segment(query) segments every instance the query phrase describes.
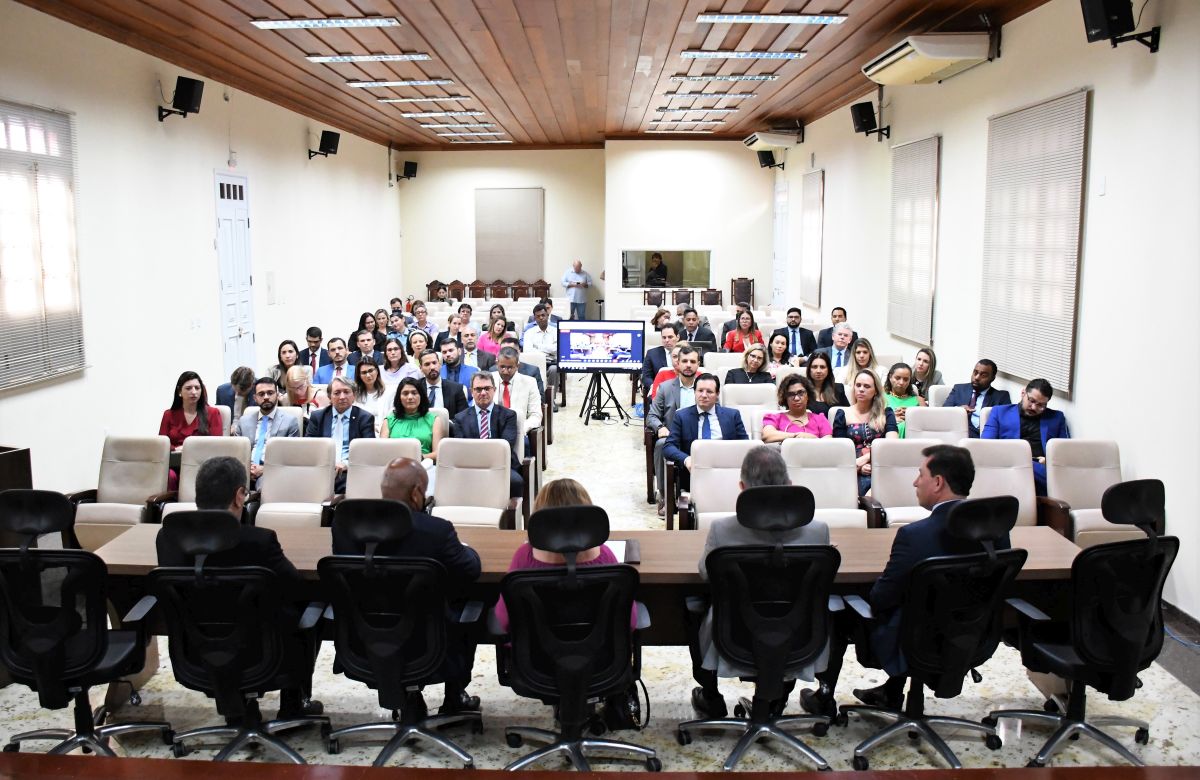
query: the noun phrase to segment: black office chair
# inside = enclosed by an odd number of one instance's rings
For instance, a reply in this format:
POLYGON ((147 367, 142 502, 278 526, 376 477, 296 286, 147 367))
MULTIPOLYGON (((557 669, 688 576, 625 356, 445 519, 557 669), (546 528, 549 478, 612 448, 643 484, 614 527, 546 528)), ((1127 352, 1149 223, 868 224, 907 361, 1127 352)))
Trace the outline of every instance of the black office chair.
POLYGON ((507 770, 523 769, 548 756, 562 753, 578 771, 591 771, 585 754, 606 750, 642 757, 649 772, 662 770, 655 750, 624 741, 584 737, 582 732, 591 719, 588 701, 626 693, 632 687, 637 649, 630 626, 633 597, 639 582, 638 571, 627 565, 577 567, 577 553, 603 544, 609 536, 608 516, 602 508, 593 505, 542 509, 529 517, 528 540, 534 548, 564 554, 566 567, 513 571, 500 582, 510 619, 509 633, 498 644, 507 651, 497 653, 499 681, 519 695, 557 706, 561 732, 518 726, 506 728, 506 740, 510 747, 519 747, 526 738, 550 743, 508 765, 507 770))
MULTIPOLYGON (((336 529, 365 545, 365 556, 328 556, 318 562, 319 575, 332 603, 338 664, 345 676, 377 690, 380 706, 398 712, 398 721, 360 724, 332 731, 328 745, 329 753, 338 754, 342 737, 380 731, 393 734, 373 763, 383 767, 400 747, 420 739, 448 752, 469 768, 475 767, 472 756, 452 741, 432 731, 438 727, 469 721, 475 734, 483 732, 480 712, 466 712, 428 717, 419 696, 409 696, 409 692, 439 680, 446 654, 447 587, 445 570, 439 562, 425 558, 382 556, 374 554, 379 545, 398 542, 413 532, 410 508, 399 502, 379 499, 346 499, 337 505, 333 521, 336 529)), ((483 605, 476 603, 457 617, 478 617, 483 605)))
POLYGON ((92 553, 72 549, 58 550, 30 548, 40 535, 56 534, 72 539, 74 509, 63 494, 37 490, 11 490, 0 493, 0 528, 20 538, 20 547, 0 550, 0 657, 14 679, 38 692, 41 707, 60 710, 74 703, 75 729, 41 729, 11 736, 3 751, 18 752, 23 741, 56 740, 50 754, 65 754, 78 748, 106 756, 116 756, 107 743, 112 736, 143 731, 159 731, 166 745, 171 743, 174 735, 168 722, 136 722, 101 725, 106 713, 103 706, 94 713, 89 702, 89 689, 138 672, 144 664, 146 637, 138 620, 127 620, 122 630, 107 630, 106 569, 104 562, 92 553))
POLYGON ((206 567, 207 557, 238 545, 239 521, 227 512, 201 510, 175 513, 164 519, 161 534, 168 534, 183 552, 194 557, 194 567, 157 567, 147 576, 148 593, 133 610, 143 615, 157 604, 162 608, 168 631, 173 674, 180 685, 215 698, 218 713, 224 717, 227 725, 198 728, 176 734, 172 750, 178 758, 191 751, 184 741, 202 737, 229 738, 213 760, 226 761, 238 750, 255 743, 270 749, 292 763, 305 764, 302 757, 274 734, 293 728, 317 724, 326 739, 330 730, 327 717, 308 716, 264 722, 257 701, 264 693, 294 684, 283 669, 284 645, 297 630, 314 627, 325 605, 310 605, 298 621, 286 602, 275 573, 260 566, 206 567))
POLYGON ((1070 681, 1066 712, 1023 710, 992 711, 984 721, 993 725, 1004 717, 1054 724, 1057 729, 1027 766, 1041 767, 1074 735, 1085 735, 1110 748, 1133 765, 1142 766, 1141 760, 1098 725, 1135 727, 1135 743, 1147 744, 1150 726, 1144 721, 1117 716, 1086 719, 1086 691, 1089 685, 1115 701, 1129 700, 1141 684, 1136 674, 1149 667, 1161 651, 1164 631, 1161 604, 1162 587, 1179 550, 1179 538, 1157 535, 1156 529, 1165 527, 1165 489, 1160 480, 1136 480, 1110 486, 1102 497, 1102 515, 1111 523, 1136 525, 1148 535, 1146 539, 1098 545, 1082 551, 1072 563, 1070 618, 1057 622, 1024 601, 1010 600, 1020 616, 1019 644, 1024 665, 1030 670, 1057 675, 1070 681))
MULTIPOLYGON (((732 729, 743 733, 722 767, 731 772, 752 745, 765 738, 776 740, 813 762, 820 771, 830 771, 828 762, 786 728, 812 724, 818 737, 826 733, 831 719, 818 715, 785 716, 774 712, 771 705, 786 699, 789 689, 784 678, 811 671, 814 664, 828 647, 830 592, 841 558, 832 546, 806 545, 786 546, 780 544, 721 547, 709 554, 706 561, 713 599, 713 641, 722 660, 734 668, 743 669, 756 682, 752 702, 742 698, 735 708, 735 717, 685 721, 678 725, 677 740, 685 745, 691 742, 693 729, 732 729)), ((801 485, 749 488, 737 496, 736 512, 739 524, 761 532, 789 532, 811 522, 816 505, 811 491, 801 485)))
MULTIPOLYGON (((1012 529, 1017 519, 1018 501, 1012 496, 965 500, 954 506, 947 521, 947 532, 969 548, 983 547, 983 552, 930 558, 916 565, 911 571, 900 617, 900 647, 908 666, 909 690, 903 711, 863 705, 843 706, 843 713, 871 714, 894 718, 894 722, 856 746, 851 764, 859 771, 869 768, 867 753, 897 735, 906 734, 927 741, 952 768, 962 769, 961 762, 932 726, 963 728, 983 733, 989 750, 1002 746, 994 726, 951 716, 927 716, 924 711, 924 688, 929 687, 938 699, 958 696, 967 673, 977 682, 982 679, 975 670, 992 656, 1001 638, 1004 596, 1024 564, 1028 552, 1021 549, 996 550, 995 543, 1012 529)), ((869 607, 861 598, 851 596, 845 600, 865 618, 871 619, 869 607)))

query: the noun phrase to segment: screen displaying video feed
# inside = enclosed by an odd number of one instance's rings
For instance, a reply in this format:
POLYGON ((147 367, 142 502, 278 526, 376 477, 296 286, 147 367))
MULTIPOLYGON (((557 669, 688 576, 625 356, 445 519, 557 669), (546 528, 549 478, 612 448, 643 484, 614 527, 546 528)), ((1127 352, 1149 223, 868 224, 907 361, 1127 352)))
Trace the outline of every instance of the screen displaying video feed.
POLYGON ((644 356, 644 323, 633 321, 564 321, 558 323, 558 367, 560 371, 573 372, 640 372, 644 356))

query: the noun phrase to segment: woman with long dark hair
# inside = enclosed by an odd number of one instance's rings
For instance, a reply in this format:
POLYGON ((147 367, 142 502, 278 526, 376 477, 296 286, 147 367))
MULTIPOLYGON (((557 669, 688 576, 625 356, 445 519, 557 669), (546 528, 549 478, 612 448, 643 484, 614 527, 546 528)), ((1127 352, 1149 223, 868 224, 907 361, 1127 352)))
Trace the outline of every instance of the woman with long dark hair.
POLYGON ((389 335, 385 344, 383 352, 384 358, 383 363, 380 367, 380 373, 384 382, 390 385, 395 385, 402 379, 406 377, 419 377, 420 373, 418 368, 407 360, 405 347, 401 337, 397 335, 389 335))
POLYGON ((808 403, 808 409, 827 416, 829 408, 848 406, 849 403, 842 385, 834 381, 830 361, 827 354, 819 352, 809 357, 806 370, 807 378, 813 383, 814 391, 808 403))
POLYGON ((171 407, 163 413, 158 434, 168 436, 173 450, 181 449, 184 440, 193 435, 210 436, 220 436, 222 425, 220 410, 208 404, 206 388, 198 374, 192 371, 183 371, 177 380, 171 407))
POLYGON ((274 380, 280 393, 286 392, 286 377, 288 370, 298 363, 299 349, 295 341, 289 339, 281 342, 277 349, 277 363, 269 368, 269 377, 274 380))
POLYGON ((769 413, 763 416, 763 424, 761 438, 764 443, 781 442, 789 438, 825 438, 831 435, 831 427, 825 416, 816 412, 809 408, 809 400, 815 392, 811 381, 797 373, 792 373, 782 379, 778 389, 778 404, 784 411, 769 413))
POLYGON ((758 328, 751 312, 747 310, 738 315, 735 328, 729 331, 724 342, 724 351, 735 352, 744 352, 751 344, 763 344, 764 340, 761 332, 758 328))
POLYGON ((902 362, 894 364, 890 367, 883 387, 886 404, 893 412, 896 418, 899 437, 904 439, 906 428, 906 412, 907 408, 927 405, 926 400, 919 395, 911 382, 912 370, 908 364, 902 362))
POLYGON ((430 410, 428 398, 423 386, 416 378, 406 377, 400 381, 396 388, 391 412, 385 418, 379 434, 379 438, 412 438, 417 440, 420 444, 423 457, 436 462, 438 445, 444 434, 437 422, 437 415, 430 410))
POLYGON ((355 375, 355 404, 373 415, 377 435, 391 406, 391 398, 387 392, 388 388, 382 378, 379 367, 374 358, 364 357, 357 363, 355 375))

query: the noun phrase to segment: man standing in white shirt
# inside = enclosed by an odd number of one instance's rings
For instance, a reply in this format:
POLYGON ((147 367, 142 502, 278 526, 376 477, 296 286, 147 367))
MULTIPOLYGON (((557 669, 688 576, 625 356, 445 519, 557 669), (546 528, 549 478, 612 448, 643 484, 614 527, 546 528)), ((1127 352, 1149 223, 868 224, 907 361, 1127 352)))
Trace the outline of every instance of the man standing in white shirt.
POLYGON ((572 263, 572 268, 563 275, 562 284, 565 289, 570 302, 571 320, 577 320, 586 319, 586 313, 588 290, 592 284, 592 279, 588 273, 583 271, 581 261, 577 260, 572 263))

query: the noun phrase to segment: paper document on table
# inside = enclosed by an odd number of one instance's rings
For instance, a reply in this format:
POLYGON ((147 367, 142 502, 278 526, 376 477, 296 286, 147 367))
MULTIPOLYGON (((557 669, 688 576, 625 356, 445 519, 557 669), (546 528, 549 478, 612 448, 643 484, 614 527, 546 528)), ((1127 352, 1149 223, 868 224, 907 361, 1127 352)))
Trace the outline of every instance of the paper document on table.
POLYGON ((608 540, 604 545, 611 551, 618 562, 624 562, 625 558, 625 552, 626 544, 625 540, 608 540))

